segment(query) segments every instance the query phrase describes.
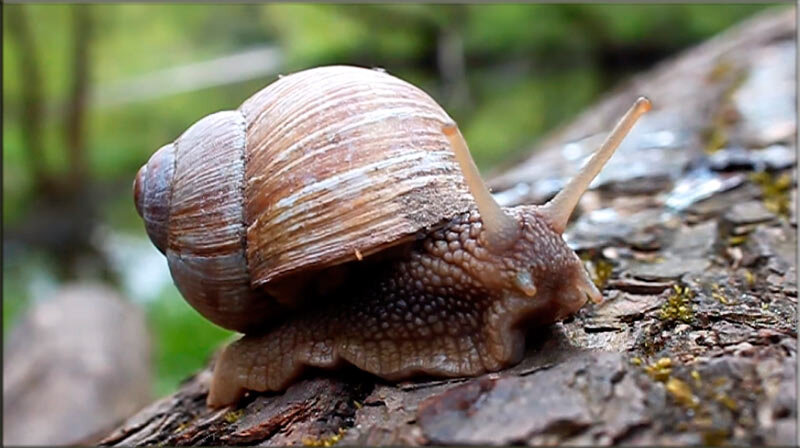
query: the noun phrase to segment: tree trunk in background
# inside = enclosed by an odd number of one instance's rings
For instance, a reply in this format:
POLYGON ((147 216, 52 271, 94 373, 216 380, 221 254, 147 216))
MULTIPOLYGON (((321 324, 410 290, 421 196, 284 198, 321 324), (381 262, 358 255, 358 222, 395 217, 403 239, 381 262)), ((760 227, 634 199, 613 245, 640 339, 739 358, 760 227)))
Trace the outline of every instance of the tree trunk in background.
POLYGON ((265 444, 471 444, 796 444, 797 253, 796 178, 795 10, 789 8, 759 16, 632 80, 539 145, 540 151, 493 177, 498 199, 507 204, 544 200, 571 174, 638 94, 651 97, 656 108, 642 120, 581 204, 581 214, 565 234, 604 290, 605 303, 587 306, 566 322, 531 333, 525 360, 513 368, 476 378, 391 384, 351 371, 310 374, 281 394, 252 394, 236 407, 210 411, 204 406, 211 372, 207 367, 186 381, 179 390, 130 418, 103 440, 104 445, 265 444))
POLYGON ((9 16, 8 24, 11 41, 15 43, 19 56, 19 63, 21 78, 26 80, 22 85, 22 92, 23 119, 21 123, 22 137, 27 150, 28 160, 36 191, 47 192, 48 176, 43 153, 42 132, 43 108, 42 95, 43 87, 40 66, 37 56, 33 34, 30 29, 25 9, 19 7, 6 9, 9 16))
POLYGON ((91 241, 98 214, 97 205, 102 194, 94 183, 88 162, 86 139, 87 128, 86 121, 89 82, 91 75, 90 53, 93 40, 92 5, 71 5, 70 10, 72 16, 71 81, 65 108, 59 110, 63 128, 62 140, 53 142, 45 138, 49 120, 44 112, 43 93, 52 81, 42 77, 37 48, 25 8, 20 6, 8 9, 10 34, 16 47, 22 76, 23 104, 22 137, 34 186, 34 193, 30 199, 29 211, 21 224, 5 229, 4 242, 20 243, 56 255, 56 274, 61 280, 68 281, 86 277, 109 279, 113 276, 103 255, 91 241), (62 151, 66 169, 56 169, 46 161, 62 151))
POLYGON ((67 105, 65 117, 65 139, 69 160, 69 184, 73 191, 82 192, 88 182, 88 164, 86 154, 86 117, 88 97, 88 87, 90 74, 89 55, 93 24, 90 5, 77 5, 72 8, 73 18, 73 29, 74 43, 72 60, 73 64, 73 72, 72 87, 67 105))

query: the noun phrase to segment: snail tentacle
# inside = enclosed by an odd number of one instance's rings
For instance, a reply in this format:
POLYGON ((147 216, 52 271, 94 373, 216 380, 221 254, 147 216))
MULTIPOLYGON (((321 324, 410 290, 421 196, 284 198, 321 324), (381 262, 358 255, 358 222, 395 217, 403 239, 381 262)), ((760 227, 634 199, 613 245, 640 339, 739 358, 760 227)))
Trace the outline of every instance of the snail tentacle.
POLYGON ((640 117, 651 109, 651 103, 646 97, 640 97, 619 121, 596 152, 592 156, 573 179, 552 199, 546 204, 540 208, 542 214, 546 215, 554 230, 562 234, 566 228, 568 220, 578 203, 581 197, 623 140, 640 117))
POLYGON ((468 146, 459 129, 454 122, 443 127, 442 131, 447 137, 453 150, 466 182, 474 198, 486 228, 486 235, 490 250, 500 251, 512 245, 519 235, 519 226, 518 222, 505 213, 501 207, 494 199, 482 179, 469 151, 468 146))

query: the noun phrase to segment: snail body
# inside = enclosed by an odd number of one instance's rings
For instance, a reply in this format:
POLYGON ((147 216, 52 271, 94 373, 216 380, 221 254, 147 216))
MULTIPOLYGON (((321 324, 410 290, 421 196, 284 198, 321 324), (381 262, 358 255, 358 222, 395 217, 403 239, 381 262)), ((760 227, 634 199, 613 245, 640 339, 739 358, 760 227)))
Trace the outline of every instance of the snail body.
POLYGON ((468 210, 473 202, 440 128, 453 120, 427 94, 408 83, 376 70, 337 66, 312 69, 282 77, 247 100, 236 110, 219 112, 201 119, 174 141, 158 150, 140 171, 134 187, 136 203, 153 243, 166 255, 174 281, 187 301, 209 320, 225 328, 246 333, 265 326, 297 308, 317 283, 335 280, 324 274, 328 269, 356 259, 356 253, 367 256, 415 239, 417 233, 440 224, 447 218, 468 210))
POLYGON ((479 176, 462 136, 448 114, 422 90, 381 71, 333 65, 286 75, 249 98, 237 110, 216 113, 197 122, 173 143, 160 148, 140 171, 134 184, 135 203, 153 243, 166 255, 174 281, 187 301, 213 323, 246 334, 223 351, 216 363, 207 404, 220 407, 234 402, 247 391, 283 390, 308 366, 332 368, 347 362, 391 381, 417 375, 462 376, 497 370, 521 360, 526 326, 556 322, 580 308, 587 299, 602 300, 581 263, 560 237, 579 198, 637 118, 650 107, 648 100, 640 99, 578 176, 548 204, 502 209, 494 201, 479 176))

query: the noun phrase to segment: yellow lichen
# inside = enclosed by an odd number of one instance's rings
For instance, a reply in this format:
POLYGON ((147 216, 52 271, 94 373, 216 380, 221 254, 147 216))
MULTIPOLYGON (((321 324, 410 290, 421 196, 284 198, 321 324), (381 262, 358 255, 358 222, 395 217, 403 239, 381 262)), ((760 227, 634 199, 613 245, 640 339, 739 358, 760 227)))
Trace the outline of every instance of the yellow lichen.
POLYGON ((706 153, 711 154, 724 147, 727 142, 729 137, 724 125, 718 121, 716 119, 711 128, 707 130, 707 140, 705 148, 706 153))
POLYGON ((738 112, 732 101, 733 96, 738 89, 747 79, 747 71, 731 66, 726 68, 714 69, 709 75, 710 79, 714 79, 716 83, 720 83, 724 82, 726 84, 721 97, 714 111, 709 127, 703 131, 705 142, 705 151, 709 154, 713 153, 727 145, 729 141, 729 134, 728 130, 731 124, 738 120, 738 112))
POLYGON ((694 379, 695 385, 699 387, 701 384, 701 377, 698 371, 696 370, 692 370, 690 376, 694 379))
POLYGON ((718 376, 713 379, 711 383, 713 388, 717 388, 725 386, 729 382, 728 378, 722 376, 718 376))
POLYGON ((613 265, 609 262, 603 259, 599 259, 595 264, 595 268, 593 278, 593 280, 598 287, 599 288, 603 288, 606 284, 608 280, 611 276, 613 269, 613 265))
POLYGON ((343 438, 346 433, 346 428, 339 428, 336 434, 330 436, 325 438, 321 438, 307 437, 302 440, 302 442, 305 446, 318 447, 328 447, 332 446, 336 444, 343 438))
POLYGON ((599 257, 594 257, 588 253, 581 256, 581 258, 585 265, 595 285, 601 290, 603 289, 613 273, 613 264, 601 256, 599 257))
POLYGON ((244 410, 239 410, 235 411, 231 411, 225 414, 223 418, 226 422, 230 424, 234 423, 243 416, 244 412, 244 410))
POLYGON ((675 285, 673 294, 668 297, 666 303, 662 306, 660 315, 661 319, 668 321, 674 321, 679 320, 685 322, 690 322, 693 317, 693 308, 689 301, 694 297, 694 292, 688 287, 680 285, 675 285))
POLYGON ((729 236, 728 239, 728 245, 731 246, 737 246, 741 245, 748 240, 748 235, 744 234, 745 235, 737 235, 729 236))
POLYGON ((682 380, 672 377, 674 378, 669 378, 666 384, 666 388, 677 402, 686 407, 695 408, 699 405, 699 400, 693 393, 689 385, 682 380))
POLYGON ((747 282, 748 286, 752 288, 755 284, 755 280, 756 280, 755 276, 752 271, 748 269, 744 269, 743 271, 745 279, 746 283, 747 282))
POLYGON ((708 409, 701 409, 701 412, 698 412, 697 416, 693 419, 693 423, 696 428, 701 429, 705 429, 713 427, 713 421, 711 417, 708 413, 708 409))
POLYGON ((636 365, 638 365, 637 366, 642 364, 642 359, 638 357, 635 357, 630 360, 631 364, 636 365))
POLYGON ((721 303, 726 305, 730 304, 730 302, 727 298, 722 291, 720 286, 717 284, 713 284, 712 287, 712 294, 711 292, 712 298, 713 298, 717 300, 721 303))
POLYGON ((788 216, 790 204, 790 192, 792 184, 792 179, 790 173, 785 173, 777 175, 762 171, 763 172, 753 173, 750 177, 751 181, 760 187, 765 208, 774 213, 784 216, 788 216))
POLYGON ((712 446, 720 446, 725 445, 729 437, 729 432, 724 429, 714 429, 702 433, 702 437, 703 445, 712 446))
POLYGON ((645 367, 645 372, 653 379, 661 382, 665 382, 669 377, 671 373, 672 369, 672 363, 671 358, 663 357, 655 362, 645 367))
POLYGON ((732 411, 738 411, 738 406, 735 400, 728 395, 720 392, 715 395, 715 400, 719 402, 732 411))

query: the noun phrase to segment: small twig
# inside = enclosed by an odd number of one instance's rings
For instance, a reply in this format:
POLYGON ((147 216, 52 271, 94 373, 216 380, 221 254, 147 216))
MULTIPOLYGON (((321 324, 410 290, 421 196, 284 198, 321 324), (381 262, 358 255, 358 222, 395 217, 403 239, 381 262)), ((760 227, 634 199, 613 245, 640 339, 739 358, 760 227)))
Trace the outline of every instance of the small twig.
POLYGON ((441 385, 450 384, 455 384, 464 382, 472 378, 452 378, 454 379, 436 380, 426 382, 412 383, 402 383, 398 385, 398 388, 403 391, 408 391, 421 389, 433 387, 441 385))

